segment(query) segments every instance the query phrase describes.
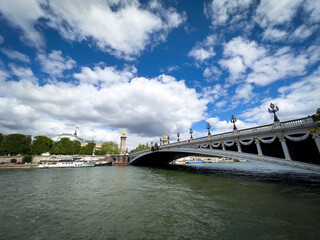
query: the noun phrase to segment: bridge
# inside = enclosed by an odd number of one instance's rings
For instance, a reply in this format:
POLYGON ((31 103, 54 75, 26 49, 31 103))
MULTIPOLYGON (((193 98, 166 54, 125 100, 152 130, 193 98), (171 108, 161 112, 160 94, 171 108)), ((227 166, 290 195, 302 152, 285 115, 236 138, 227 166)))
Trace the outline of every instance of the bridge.
POLYGON ((210 156, 227 157, 240 160, 257 161, 272 163, 320 172, 320 107, 316 114, 303 118, 284 122, 276 121, 272 124, 239 130, 235 127, 233 131, 219 134, 212 135, 208 131, 208 136, 194 139, 190 138, 189 140, 160 145, 158 149, 153 151, 151 149, 129 154, 129 163, 132 165, 156 165, 165 164, 179 158, 194 155, 203 155, 210 156))

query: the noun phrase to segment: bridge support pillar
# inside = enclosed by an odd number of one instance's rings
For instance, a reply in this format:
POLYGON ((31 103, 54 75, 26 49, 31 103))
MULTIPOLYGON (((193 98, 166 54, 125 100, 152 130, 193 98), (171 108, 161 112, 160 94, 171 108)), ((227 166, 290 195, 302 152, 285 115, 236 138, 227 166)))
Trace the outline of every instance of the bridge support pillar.
POLYGON ((258 138, 255 138, 255 143, 257 148, 258 154, 259 156, 263 156, 263 155, 260 143, 258 138))
POLYGON ((239 154, 241 151, 242 153, 241 145, 239 141, 236 142, 239 154))
POLYGON ((286 142, 284 136, 280 136, 279 139, 279 140, 281 143, 282 147, 285 157, 286 160, 291 160, 291 158, 286 142))

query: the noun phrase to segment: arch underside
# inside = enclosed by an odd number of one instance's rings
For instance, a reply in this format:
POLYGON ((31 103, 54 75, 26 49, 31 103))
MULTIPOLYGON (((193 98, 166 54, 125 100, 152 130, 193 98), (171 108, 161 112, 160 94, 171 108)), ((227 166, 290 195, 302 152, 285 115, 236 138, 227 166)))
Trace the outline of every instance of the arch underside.
POLYGON ((241 152, 241 153, 233 151, 215 149, 211 149, 197 148, 198 149, 190 148, 171 148, 169 149, 161 149, 157 151, 153 152, 151 150, 142 152, 138 155, 131 157, 129 161, 131 165, 160 165, 167 164, 172 161, 184 157, 193 155, 201 155, 221 157, 227 157, 242 160, 254 161, 265 162, 292 167, 309 170, 320 172, 320 166, 312 164, 295 161, 290 161, 275 157, 264 156, 260 156, 256 154, 247 153, 241 152))

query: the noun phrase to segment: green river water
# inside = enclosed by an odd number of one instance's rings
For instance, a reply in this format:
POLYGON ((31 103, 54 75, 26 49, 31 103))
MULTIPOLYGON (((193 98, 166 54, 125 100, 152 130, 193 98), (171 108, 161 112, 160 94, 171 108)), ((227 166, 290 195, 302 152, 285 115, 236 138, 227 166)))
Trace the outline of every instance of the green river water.
POLYGON ((304 239, 320 240, 320 175, 270 165, 246 162, 248 163, 239 163, 202 164, 186 167, 153 168, 147 167, 121 166, 67 169, 0 170, 0 239, 216 239, 304 239))

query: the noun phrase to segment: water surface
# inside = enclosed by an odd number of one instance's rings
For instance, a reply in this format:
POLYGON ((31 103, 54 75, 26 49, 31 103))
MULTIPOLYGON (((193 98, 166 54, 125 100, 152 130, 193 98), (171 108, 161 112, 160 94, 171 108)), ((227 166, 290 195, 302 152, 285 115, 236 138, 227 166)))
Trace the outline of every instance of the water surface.
POLYGON ((225 163, 221 164, 204 164, 185 167, 158 168, 140 167, 106 167, 71 169, 0 170, 0 239, 247 239, 320 239, 320 179, 317 175, 288 168, 252 163, 225 163))

